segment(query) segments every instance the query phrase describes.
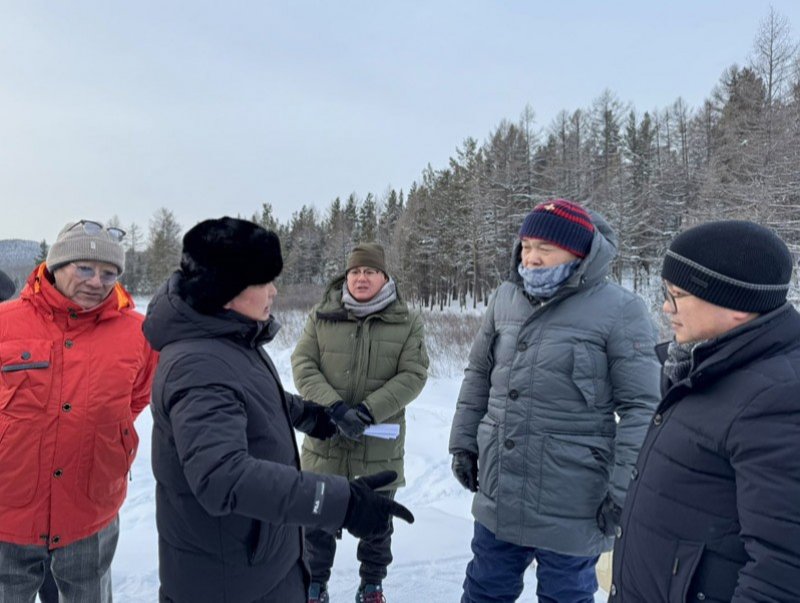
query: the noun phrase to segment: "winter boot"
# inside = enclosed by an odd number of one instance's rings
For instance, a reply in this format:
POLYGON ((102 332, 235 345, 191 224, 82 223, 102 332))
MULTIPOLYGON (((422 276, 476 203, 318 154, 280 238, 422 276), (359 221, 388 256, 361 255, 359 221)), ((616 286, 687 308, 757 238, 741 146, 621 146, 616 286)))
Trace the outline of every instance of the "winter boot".
POLYGON ((387 603, 383 593, 381 584, 363 584, 356 593, 356 603, 387 603))
POLYGON ((329 598, 326 584, 316 582, 312 582, 309 587, 308 596, 308 603, 329 603, 329 598))

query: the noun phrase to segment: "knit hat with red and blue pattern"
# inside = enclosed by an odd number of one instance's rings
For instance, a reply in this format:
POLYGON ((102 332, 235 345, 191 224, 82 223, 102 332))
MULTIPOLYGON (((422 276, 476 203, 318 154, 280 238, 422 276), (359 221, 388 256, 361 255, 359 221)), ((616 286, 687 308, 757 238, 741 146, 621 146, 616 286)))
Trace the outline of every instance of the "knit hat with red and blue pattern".
POLYGON ((520 238, 534 238, 546 240, 570 252, 583 259, 589 252, 594 235, 595 228, 589 215, 585 209, 576 203, 562 199, 556 199, 539 204, 527 215, 522 224, 519 234, 520 238))

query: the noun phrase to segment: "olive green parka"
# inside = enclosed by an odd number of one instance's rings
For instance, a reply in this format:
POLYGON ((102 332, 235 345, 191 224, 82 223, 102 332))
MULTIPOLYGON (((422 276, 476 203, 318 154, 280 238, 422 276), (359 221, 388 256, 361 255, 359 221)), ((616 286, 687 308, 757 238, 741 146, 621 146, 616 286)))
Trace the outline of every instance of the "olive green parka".
POLYGON ((351 407, 363 402, 377 423, 399 423, 400 433, 397 439, 387 440, 363 436, 357 442, 339 436, 323 441, 306 435, 302 448, 301 462, 304 470, 341 475, 350 479, 384 470, 395 470, 399 478, 386 489, 393 489, 405 485, 403 466, 405 431, 405 406, 419 395, 427 379, 428 359, 421 316, 407 307, 400 297, 381 311, 359 319, 345 309, 342 300, 343 275, 330 283, 321 302, 312 309, 301 337, 291 357, 295 386, 304 398, 328 406, 341 399, 351 407))

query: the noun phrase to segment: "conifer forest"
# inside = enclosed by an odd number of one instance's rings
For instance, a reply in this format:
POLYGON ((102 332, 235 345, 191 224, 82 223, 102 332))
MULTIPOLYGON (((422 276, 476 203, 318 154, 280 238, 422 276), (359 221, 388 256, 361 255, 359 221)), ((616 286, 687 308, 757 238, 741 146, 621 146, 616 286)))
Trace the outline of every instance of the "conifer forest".
MULTIPOLYGON (((511 249, 521 221, 534 205, 549 198, 570 198, 602 214, 618 234, 618 254, 612 271, 615 279, 642 293, 652 290, 667 242, 684 227, 712 219, 744 218, 757 221, 776 230, 796 253, 800 248, 800 50, 786 18, 771 10, 756 30, 751 54, 744 63, 726 67, 701 106, 692 107, 679 97, 661 107, 634 107, 620 100, 611 89, 603 91, 587 107, 565 108, 549 124, 538 123, 534 103, 524 107, 517 119, 504 119, 481 141, 470 136, 457 143, 447 165, 427 165, 408 189, 350 193, 327 202, 316 199, 297 209, 287 223, 276 220, 271 203, 265 202, 250 218, 279 233, 282 242, 285 266, 279 284, 321 286, 342 271, 347 253, 357 241, 377 241, 386 247, 389 265, 406 299, 421 307, 478 306, 509 273, 511 249)), ((181 232, 192 224, 180 224, 172 211, 163 207, 151 219, 147 231, 137 224, 127 225, 128 267, 122 280, 136 294, 150 294, 179 263, 181 232)))

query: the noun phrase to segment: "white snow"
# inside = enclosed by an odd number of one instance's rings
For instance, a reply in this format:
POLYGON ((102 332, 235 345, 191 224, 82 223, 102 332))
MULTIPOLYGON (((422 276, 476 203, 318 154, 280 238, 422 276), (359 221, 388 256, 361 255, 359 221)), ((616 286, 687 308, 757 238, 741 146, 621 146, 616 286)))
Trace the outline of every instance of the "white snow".
MULTIPOLYGON (((451 474, 447 447, 450 425, 461 380, 457 375, 429 379, 421 395, 407 408, 406 476, 408 485, 398 492, 397 500, 408 506, 416 516, 416 522, 411 526, 396 520, 392 548, 394 559, 384 584, 386 599, 392 603, 416 603, 430 600, 454 602, 460 599, 465 567, 471 557, 470 544, 473 523, 470 512, 471 494, 462 488, 451 474)), ((140 603, 158 600, 158 561, 154 495, 155 487, 150 466, 150 440, 152 420, 149 411, 145 409, 136 424, 141 440, 134 466, 127 499, 121 511, 121 531, 118 549, 112 566, 115 602, 120 603, 140 603)), ((359 581, 355 539, 346 533, 339 543, 329 589, 332 602, 353 601, 359 581)), ((294 391, 289 360, 291 349, 275 349, 274 344, 267 347, 280 372, 285 388, 294 391)), ((525 590, 520 600, 535 600, 535 572, 530 568, 525 575, 525 590)), ((606 601, 607 595, 600 590, 596 596, 596 602, 606 601)))

